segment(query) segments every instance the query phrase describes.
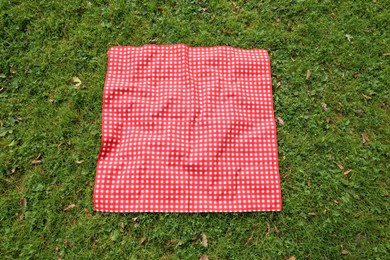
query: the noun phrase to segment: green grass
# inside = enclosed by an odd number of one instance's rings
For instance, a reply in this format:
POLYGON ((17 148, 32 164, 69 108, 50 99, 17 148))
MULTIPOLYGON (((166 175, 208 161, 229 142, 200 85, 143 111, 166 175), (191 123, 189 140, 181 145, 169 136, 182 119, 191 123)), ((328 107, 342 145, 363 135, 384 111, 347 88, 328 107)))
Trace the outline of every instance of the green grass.
POLYGON ((390 122, 389 118, 390 30, 389 1, 318 0, 210 1, 101 1, 68 1, 22 1, 0 0, 0 259, 43 259, 124 259, 196 259, 205 254, 211 259, 285 259, 294 256, 298 259, 386 259, 390 250, 389 203, 390 122), (243 48, 267 48, 271 54, 276 115, 286 123, 277 127, 283 195, 283 211, 279 213, 189 214, 109 214, 93 212, 92 197, 96 162, 100 144, 102 91, 105 77, 108 47, 114 45, 142 45, 148 43, 164 44, 183 43, 193 46, 228 45, 243 48), (200 245, 202 231, 207 235, 208 247, 200 245), (76 75, 82 82, 81 88, 75 88, 72 79, 76 75), (311 71, 310 79, 306 79, 307 70, 311 71), (35 159, 42 162, 35 164, 30 163, 35 159), (72 203, 75 207, 64 211, 72 203), (343 171, 335 162, 342 163, 343 171), (351 168, 350 174, 342 174, 351 168))

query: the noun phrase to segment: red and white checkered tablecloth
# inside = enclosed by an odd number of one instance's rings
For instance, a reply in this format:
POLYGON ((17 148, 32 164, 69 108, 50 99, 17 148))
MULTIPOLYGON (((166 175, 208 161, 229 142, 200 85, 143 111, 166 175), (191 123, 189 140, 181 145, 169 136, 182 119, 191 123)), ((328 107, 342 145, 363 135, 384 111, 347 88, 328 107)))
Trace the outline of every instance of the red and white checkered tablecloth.
POLYGON ((267 51, 262 49, 246 50, 224 46, 214 47, 192 47, 182 44, 168 45, 147 45, 140 47, 111 47, 108 54, 108 66, 104 90, 102 118, 102 144, 98 160, 94 193, 94 206, 96 211, 113 212, 236 212, 259 211, 280 211, 282 203, 278 163, 276 128, 274 117, 270 63, 267 51))

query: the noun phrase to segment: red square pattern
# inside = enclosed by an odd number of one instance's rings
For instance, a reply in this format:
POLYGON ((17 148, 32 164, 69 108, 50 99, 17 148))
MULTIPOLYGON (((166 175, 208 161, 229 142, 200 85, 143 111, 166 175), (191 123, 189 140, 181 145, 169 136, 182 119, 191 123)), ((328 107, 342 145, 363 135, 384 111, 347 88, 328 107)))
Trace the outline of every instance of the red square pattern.
POLYGON ((276 134, 273 105, 269 57, 267 51, 262 49, 246 50, 224 46, 214 47, 192 47, 182 44, 168 45, 147 45, 140 47, 111 47, 108 54, 108 66, 104 90, 102 118, 102 143, 98 160, 94 192, 94 206, 96 211, 113 212, 225 212, 280 211, 282 206, 276 134))

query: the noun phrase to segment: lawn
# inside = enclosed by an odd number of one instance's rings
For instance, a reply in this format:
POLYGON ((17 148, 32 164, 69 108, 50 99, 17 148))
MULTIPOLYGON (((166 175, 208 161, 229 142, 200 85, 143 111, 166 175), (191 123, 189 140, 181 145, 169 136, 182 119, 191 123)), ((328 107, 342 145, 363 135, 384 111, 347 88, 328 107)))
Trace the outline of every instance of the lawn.
POLYGON ((390 73, 390 29, 389 0, 345 0, 181 1, 22 1, 0 0, 0 259, 200 259, 255 259, 388 259, 390 248, 390 209, 389 205, 390 149, 389 83, 390 73), (125 214, 94 212, 92 198, 96 163, 101 141, 101 105, 109 45, 142 45, 147 43, 162 44, 183 43, 192 46, 227 45, 242 48, 265 48, 270 52, 272 72, 275 113, 278 118, 278 140, 284 211, 275 213, 125 214))

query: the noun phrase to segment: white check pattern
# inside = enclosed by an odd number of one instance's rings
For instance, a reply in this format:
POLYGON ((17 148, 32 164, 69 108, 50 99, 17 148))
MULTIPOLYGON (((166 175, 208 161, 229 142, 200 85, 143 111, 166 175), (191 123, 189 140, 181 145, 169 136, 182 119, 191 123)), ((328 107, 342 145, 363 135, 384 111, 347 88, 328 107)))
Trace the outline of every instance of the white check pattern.
POLYGON ((102 144, 98 160, 94 196, 94 203, 96 211, 113 212, 235 212, 258 211, 280 211, 282 206, 278 161, 276 130, 274 116, 269 56, 265 49, 245 50, 225 46, 213 47, 192 47, 182 44, 169 45, 147 45, 140 47, 111 47, 108 54, 108 67, 104 91, 102 122, 102 144))

